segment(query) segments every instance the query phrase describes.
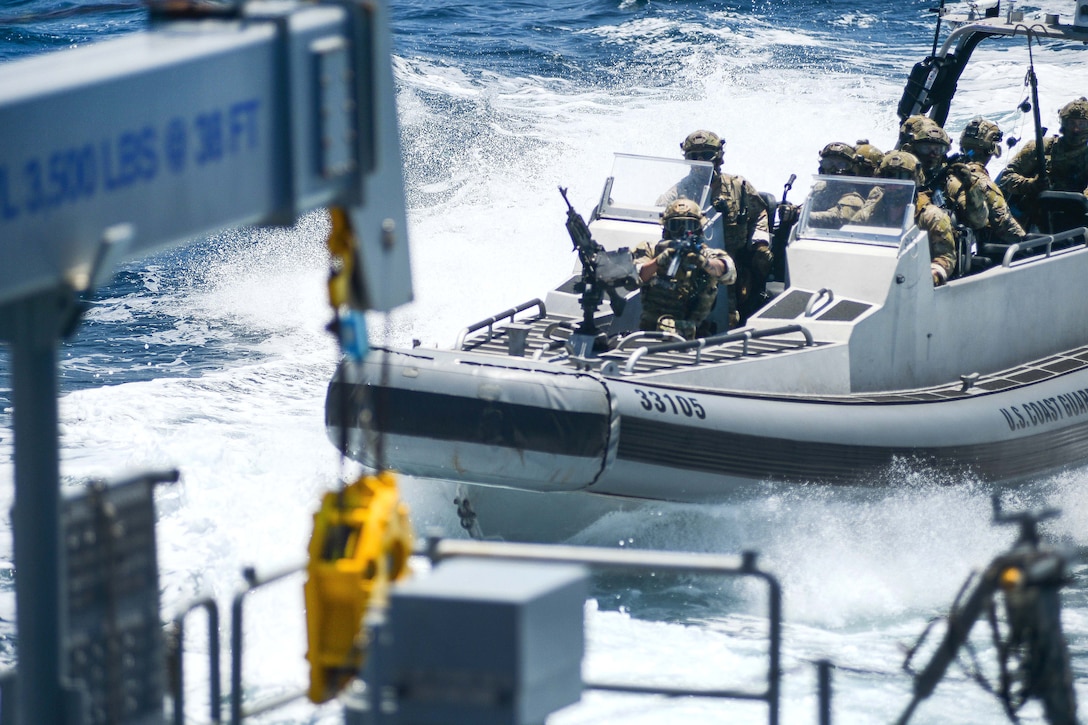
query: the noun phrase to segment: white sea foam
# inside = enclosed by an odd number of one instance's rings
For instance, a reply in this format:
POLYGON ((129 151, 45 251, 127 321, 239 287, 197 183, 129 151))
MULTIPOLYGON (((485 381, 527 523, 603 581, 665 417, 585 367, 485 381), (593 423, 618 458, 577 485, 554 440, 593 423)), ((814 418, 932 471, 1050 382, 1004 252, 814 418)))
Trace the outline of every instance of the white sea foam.
MULTIPOLYGON (((604 84, 473 71, 447 59, 398 58, 399 103, 409 171, 419 170, 409 220, 416 302, 389 316, 369 316, 374 341, 450 344, 460 327, 544 293, 570 273, 574 263, 557 186, 562 184, 584 216, 594 207, 614 151, 676 157, 680 140, 694 128, 711 128, 727 138, 725 168, 778 195, 791 172, 799 175, 790 199, 801 201, 824 143, 867 138, 883 149, 894 144, 904 67, 893 77, 870 72, 879 61, 863 47, 832 47, 848 60, 819 71, 767 65, 775 49, 826 50, 835 36, 781 28, 736 14, 723 14, 702 25, 653 17, 585 32, 632 50, 631 73, 604 84)), ((341 464, 323 429, 323 400, 337 354, 326 332, 324 217, 314 213, 290 231, 228 233, 216 238, 189 270, 160 260, 139 270, 143 290, 94 305, 89 318, 114 325, 153 318, 165 324, 137 338, 157 351, 187 348, 166 365, 188 365, 204 348, 230 351, 230 363, 196 378, 163 378, 71 392, 61 400, 63 472, 69 491, 89 476, 115 476, 122 470, 179 466, 183 480, 159 492, 159 549, 166 611, 201 593, 214 593, 224 604, 240 584, 240 567, 254 563, 264 572, 302 559, 318 496, 341 479, 341 464)), ((929 616, 944 611, 966 575, 1011 541, 1012 530, 990 528, 987 492, 970 482, 934 480, 908 466, 894 472, 879 492, 769 486, 760 496, 719 506, 663 506, 605 517, 576 540, 587 543, 730 553, 758 549, 762 566, 780 576, 787 596, 785 722, 812 721, 815 713, 813 661, 826 656, 851 669, 836 673, 836 722, 890 721, 909 695, 909 681, 897 670, 899 645, 912 642, 929 616)), ((750 686, 760 671, 761 590, 686 581, 661 595, 667 603, 686 591, 699 602, 692 622, 678 604, 668 617, 645 618, 602 604, 587 607, 590 639, 587 675, 604 679, 657 675, 674 684, 693 672, 702 685, 734 673, 750 686), (718 596, 740 609, 728 615, 718 596)), ((1015 106, 1025 97, 1026 48, 982 46, 963 81, 948 126, 953 135, 974 115, 988 115, 1018 138, 1030 137, 1015 106)), ((246 668, 265 694, 304 678, 298 578, 284 584, 283 599, 254 600, 253 652, 246 668)), ((719 704, 629 697, 593 693, 554 723, 721 722, 719 704)), ((1066 515, 1048 529, 1077 544, 1085 531, 1084 470, 1011 494, 1010 503, 1061 505, 1066 515)), ((993 699, 961 679, 945 684, 914 722, 992 723, 1002 716, 993 699)), ((1056 108, 1084 91, 1085 63, 1044 48, 1035 53, 1044 123, 1056 127, 1056 108)), ((461 535, 445 488, 431 495, 425 482, 406 483, 417 526, 461 535)), ((764 722, 764 711, 755 705, 730 708, 730 722, 764 722)), ((1088 617, 1080 606, 1065 621, 1079 642, 1088 630, 1088 617)), ((835 27, 873 27, 873 15, 844 13, 835 27)), ((0 509, 11 505, 11 466, 0 468, 0 509)), ((929 50, 923 37, 912 48, 893 52, 913 61, 929 50)), ((11 460, 10 429, 0 430, 0 459, 11 460)), ((86 370, 101 363, 94 354, 64 362, 86 370)), ((1 534, 3 560, 10 561, 10 537, 1 534)), ((10 597, 0 600, 0 616, 10 619, 10 597)), ((1068 3, 1052 0, 1043 9, 1062 12, 1068 3)))

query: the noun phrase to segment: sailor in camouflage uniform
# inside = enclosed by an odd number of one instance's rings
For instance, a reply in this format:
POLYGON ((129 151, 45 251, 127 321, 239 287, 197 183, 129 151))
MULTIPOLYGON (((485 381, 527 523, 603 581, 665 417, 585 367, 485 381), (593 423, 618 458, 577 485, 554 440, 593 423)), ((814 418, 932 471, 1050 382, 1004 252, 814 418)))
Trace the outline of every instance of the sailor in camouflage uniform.
POLYGON ((1018 221, 1024 226, 1028 225, 1037 208, 1036 201, 1039 193, 1046 190, 1077 192, 1088 195, 1088 99, 1081 97, 1065 105, 1058 113, 1061 122, 1060 135, 1045 138, 1043 144, 1046 172, 1043 176, 1037 157, 1035 141, 1029 141, 1009 163, 998 179, 998 183, 1018 221))
MULTIPOLYGON (((936 287, 945 284, 955 271, 956 259, 956 245, 951 218, 945 210, 932 203, 929 192, 924 189, 924 176, 919 160, 908 151, 894 151, 885 155, 877 173, 880 178, 914 180, 916 187, 914 222, 928 235, 933 283, 936 287)), ((886 191, 881 187, 875 187, 869 195, 863 208, 853 220, 856 224, 896 227, 900 225, 905 208, 913 200, 908 197, 898 198, 899 188, 886 191)))
POLYGON ((997 124, 977 116, 965 128, 959 140, 960 154, 954 159, 967 165, 983 185, 989 220, 984 228, 976 230, 976 237, 979 244, 994 243, 1010 244, 1024 239, 1025 231, 1013 216, 1001 191, 990 177, 987 165, 994 156, 1000 157, 1003 134, 997 124))
MULTIPOLYGON (((828 228, 838 228, 851 221, 864 205, 865 200, 857 190, 849 186, 837 185, 831 186, 825 181, 819 180, 814 183, 808 202, 810 208, 808 223, 811 227, 828 228)), ((826 145, 819 153, 819 162, 818 173, 824 176, 857 176, 858 155, 854 146, 840 142, 833 142, 826 145)), ((782 224, 791 225, 798 219, 802 205, 779 204, 779 219, 782 224)))
POLYGON ((868 139, 859 139, 855 145, 857 172, 857 176, 871 178, 876 176, 884 154, 880 149, 870 143, 868 139))
POLYGON ((686 199, 679 199, 669 204, 662 216, 662 240, 642 242, 633 250, 633 258, 639 272, 642 310, 640 329, 673 332, 687 339, 693 339, 700 323, 706 319, 714 305, 719 284, 729 285, 735 282, 737 275, 735 264, 726 252, 707 247, 703 233, 707 220, 696 202, 686 199))
POLYGON ((904 144, 903 150, 910 152, 919 160, 923 170, 926 190, 930 193, 932 202, 952 213, 958 222, 974 229, 984 228, 988 222, 989 214, 984 191, 985 183, 981 175, 973 171, 965 164, 958 161, 950 163, 948 158, 951 142, 947 132, 931 120, 919 128, 909 143, 904 144))
POLYGON ((714 165, 710 197, 712 207, 721 213, 724 249, 737 266, 737 280, 730 288, 730 326, 735 327, 761 306, 761 300, 756 298, 772 268, 773 258, 770 243, 767 206, 755 187, 741 176, 722 172, 721 167, 724 153, 725 141, 712 131, 698 130, 689 134, 680 145, 687 160, 711 161, 714 165))
MULTIPOLYGON (((851 221, 864 205, 865 200, 855 189, 842 194, 843 186, 830 187, 824 181, 816 181, 808 202, 811 206, 808 218, 809 225, 814 227, 829 228, 838 228, 851 221)), ((826 176, 857 176, 857 153, 855 147, 842 142, 833 142, 826 145, 820 152, 819 173, 826 176)))
POLYGON ((923 114, 917 114, 908 117, 900 124, 899 134, 895 150, 910 150, 903 148, 913 140, 919 130, 930 125, 936 125, 936 122, 923 114))

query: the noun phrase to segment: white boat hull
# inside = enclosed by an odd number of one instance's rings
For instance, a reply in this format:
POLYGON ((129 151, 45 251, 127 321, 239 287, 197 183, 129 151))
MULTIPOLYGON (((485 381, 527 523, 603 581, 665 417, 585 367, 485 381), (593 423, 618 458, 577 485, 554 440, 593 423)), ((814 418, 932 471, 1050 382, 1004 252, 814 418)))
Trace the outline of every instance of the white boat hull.
MULTIPOLYGON (((1052 472, 1088 459, 1088 363, 1088 349, 977 379, 965 392, 961 384, 892 393, 818 397, 741 393, 612 378, 592 373, 533 372, 528 361, 515 368, 487 365, 464 353, 414 350, 379 353, 363 367, 344 364, 331 385, 328 409, 333 416, 340 393, 357 402, 368 392, 378 406, 377 423, 385 438, 379 453, 358 427, 349 429, 349 454, 370 465, 387 465, 412 475, 542 492, 586 491, 609 496, 687 502, 722 500, 758 482, 772 480, 842 484, 873 484, 897 461, 908 460, 935 471, 1005 483, 1052 472), (396 416, 381 413, 381 400, 396 408, 396 416), (1047 363, 1056 370, 1080 366, 1061 373, 1045 373, 1047 363), (398 387, 374 384, 384 376, 398 387)), ((330 417, 330 436, 338 442, 341 432, 338 417, 330 417)))

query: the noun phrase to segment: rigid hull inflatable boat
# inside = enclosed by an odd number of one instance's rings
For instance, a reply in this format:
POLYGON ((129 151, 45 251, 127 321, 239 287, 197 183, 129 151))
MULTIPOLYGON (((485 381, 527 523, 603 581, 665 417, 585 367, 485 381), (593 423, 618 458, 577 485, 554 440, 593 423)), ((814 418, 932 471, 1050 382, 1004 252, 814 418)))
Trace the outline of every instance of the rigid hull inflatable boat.
MULTIPOLYGON (((328 390, 327 417, 333 440, 346 436, 348 454, 369 465, 384 464, 409 474, 538 491, 588 491, 619 496, 682 501, 717 499, 753 481, 772 479, 845 483, 868 481, 899 458, 999 482, 1034 476, 1088 459, 1088 305, 1079 282, 1088 276, 1088 241, 1083 227, 1013 245, 993 267, 933 288, 926 234, 913 224, 913 207, 907 206, 899 226, 826 229, 813 226, 803 212, 788 249, 790 286, 735 331, 690 341, 664 340, 662 334, 637 332, 637 292, 628 291, 623 315, 608 312, 594 319, 599 329, 618 338, 609 350, 587 356, 571 352, 583 314, 573 278, 549 294, 465 329, 453 349, 378 350, 364 365, 343 362, 328 390), (382 446, 368 445, 368 434, 382 434, 382 446)), ((656 236, 656 214, 631 201, 601 203, 589 226, 596 241, 611 251, 656 236)), ((875 184, 912 186, 911 182, 820 176, 819 181, 862 190, 875 184)), ((615 167, 674 167, 675 160, 620 156, 615 167)), ((612 200, 620 183, 610 177, 612 200)))
MULTIPOLYGON (((784 289, 740 328, 688 342, 638 330, 639 305, 634 284, 589 301, 584 267, 552 292, 465 328, 452 349, 380 349, 363 364, 343 361, 330 384, 325 413, 330 437, 357 461, 423 477, 536 492, 582 492, 617 498, 697 502, 724 498, 764 480, 843 483, 876 482, 897 461, 994 482, 1010 482, 1088 461, 1088 305, 1081 288, 1088 275, 1088 239, 1083 225, 960 261, 970 273, 933 288, 926 234, 913 223, 913 206, 907 206, 898 224, 830 229, 811 223, 805 210, 788 238, 784 289), (607 351, 590 342, 597 334, 610 340, 607 351)), ((675 182, 702 181, 704 209, 711 170, 708 163, 618 154, 588 228, 605 258, 660 236, 661 193, 675 182)), ((981 38, 1023 34, 1027 26, 1012 17, 962 18, 940 51, 914 69, 900 105, 900 116, 924 112, 943 123, 962 68, 981 38)), ((875 183, 888 188, 911 182, 818 176, 816 182, 845 185, 865 197, 875 183)), ((1088 39, 1085 27, 1035 24, 1032 38, 1088 39)), ((718 220, 711 219, 706 233, 712 247, 723 239, 718 220)), ((715 309, 720 330, 729 311, 715 309)))

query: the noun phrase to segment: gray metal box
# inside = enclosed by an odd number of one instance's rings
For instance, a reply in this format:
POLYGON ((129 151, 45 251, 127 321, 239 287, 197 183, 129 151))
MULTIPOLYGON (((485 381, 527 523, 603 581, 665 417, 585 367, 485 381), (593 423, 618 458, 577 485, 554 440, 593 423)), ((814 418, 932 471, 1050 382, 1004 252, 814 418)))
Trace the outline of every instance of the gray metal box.
POLYGON ((482 725, 540 725, 550 713, 578 701, 582 693, 581 662, 584 651, 584 604, 589 589, 585 568, 573 565, 454 559, 437 567, 430 576, 396 586, 392 592, 388 629, 391 640, 383 646, 384 671, 382 684, 395 690, 398 702, 397 723, 417 725, 435 725, 451 723, 482 725))

